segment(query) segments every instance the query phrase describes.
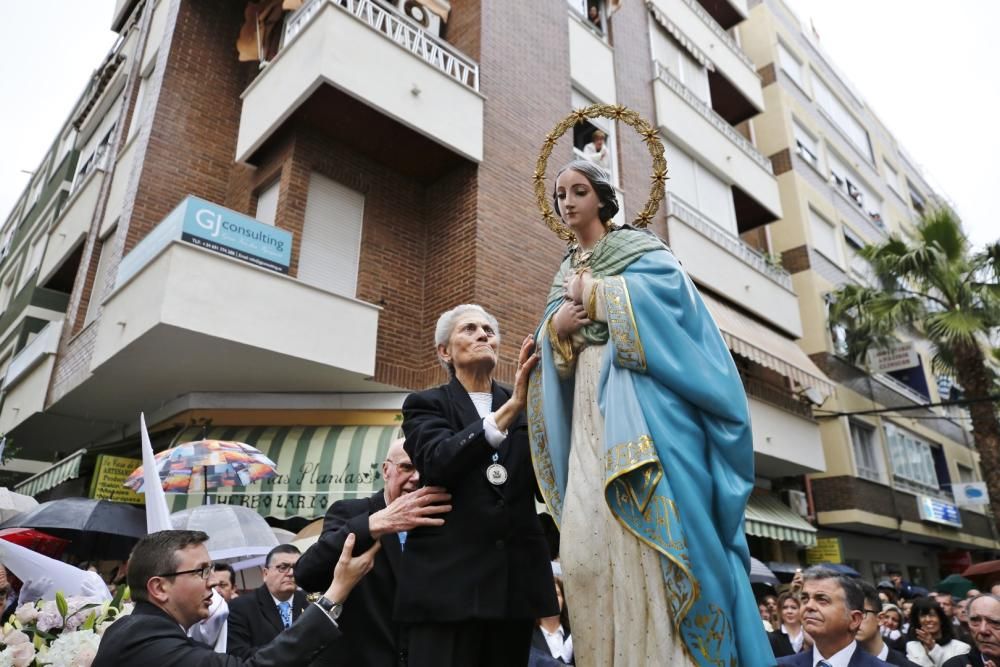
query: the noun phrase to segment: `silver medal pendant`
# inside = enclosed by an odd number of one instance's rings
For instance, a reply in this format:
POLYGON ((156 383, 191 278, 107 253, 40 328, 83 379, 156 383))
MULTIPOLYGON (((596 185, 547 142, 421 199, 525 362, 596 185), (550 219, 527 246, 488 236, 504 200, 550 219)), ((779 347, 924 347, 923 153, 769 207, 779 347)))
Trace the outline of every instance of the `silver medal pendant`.
POLYGON ((508 478, 508 473, 505 467, 498 463, 493 463, 487 468, 486 473, 487 480, 492 484, 496 486, 504 484, 508 478))

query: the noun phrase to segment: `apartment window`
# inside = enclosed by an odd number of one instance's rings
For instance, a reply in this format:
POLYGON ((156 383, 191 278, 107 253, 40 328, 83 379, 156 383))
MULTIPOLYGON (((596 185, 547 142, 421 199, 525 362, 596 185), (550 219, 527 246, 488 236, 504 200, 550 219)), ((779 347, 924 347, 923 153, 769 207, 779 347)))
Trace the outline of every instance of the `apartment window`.
POLYGON ((710 107, 711 101, 707 69, 682 45, 658 23, 652 22, 651 27, 651 37, 653 58, 676 79, 680 82, 700 100, 710 107))
MULTIPOLYGON (((618 186, 616 127, 614 122, 603 118, 593 118, 574 125, 573 134, 574 154, 579 158, 591 160, 607 171, 611 175, 612 183, 618 186), (594 134, 599 131, 605 134, 603 140, 597 139, 594 134), (598 143, 602 144, 599 150, 597 146, 598 143)), ((578 109, 593 105, 594 101, 574 89, 571 100, 573 107, 578 109)))
POLYGON ((875 432, 873 428, 858 422, 850 422, 850 432, 856 465, 859 476, 874 481, 882 481, 882 477, 879 450, 875 440, 875 432))
POLYGON ((959 463, 957 464, 958 478, 959 483, 973 483, 979 481, 976 476, 974 468, 959 463))
POLYGON ((926 201, 913 185, 908 182, 910 200, 914 210, 920 215, 924 215, 926 208, 926 201))
POLYGON ((813 245, 814 249, 838 265, 842 265, 842 259, 835 226, 810 207, 809 214, 813 245))
POLYGON ((899 195, 902 196, 900 189, 899 172, 890 164, 886 161, 882 161, 885 168, 886 176, 886 180, 889 188, 899 195))
POLYGON ((310 178, 299 260, 298 279, 315 287, 353 298, 356 292, 364 203, 364 195, 314 172, 310 178))
POLYGON ((569 7, 585 19, 588 24, 596 31, 604 35, 606 26, 605 21, 606 18, 603 3, 596 0, 567 0, 569 7))
POLYGON ((779 41, 777 44, 778 58, 780 67, 801 89, 805 90, 803 66, 801 62, 784 44, 779 41))
POLYGON ((109 281, 107 274, 117 225, 114 225, 111 229, 100 241, 100 251, 98 263, 86 313, 84 325, 88 325, 96 316, 99 305, 103 299, 109 282, 113 284, 113 280, 109 281))
POLYGON ((143 107, 148 90, 150 79, 156 68, 150 68, 149 72, 145 74, 141 77, 135 103, 129 125, 127 141, 133 137, 138 131, 144 121, 143 107))
POLYGON ((261 190, 258 195, 255 218, 259 221, 269 225, 275 225, 280 179, 275 179, 273 182, 261 190))
POLYGON ((713 224, 733 235, 737 235, 737 224, 731 187, 691 156, 669 141, 664 141, 666 152, 671 158, 671 193, 695 209, 713 224))
POLYGON ((860 250, 864 247, 865 243, 861 238, 845 225, 842 227, 848 258, 848 263, 850 270, 859 281, 869 286, 876 286, 878 283, 877 277, 869 261, 860 254, 860 250))
POLYGON ((13 294, 14 281, 17 271, 16 267, 7 273, 0 287, 0 309, 6 310, 9 304, 13 294))
POLYGON ((886 425, 885 429, 888 440, 893 469, 893 473, 896 478, 924 487, 936 490, 940 487, 935 465, 935 457, 930 444, 910 433, 892 425, 886 425))
POLYGON ((40 234, 34 241, 31 246, 28 263, 26 264, 19 282, 18 290, 23 288, 40 267, 45 248, 45 244, 46 234, 40 234))
POLYGON ((796 144, 796 151, 800 156, 814 167, 819 168, 819 144, 816 138, 806 130, 795 120, 793 123, 793 132, 796 144))
POLYGON ((828 150, 828 160, 830 168, 830 180, 833 185, 850 199, 867 218, 878 227, 884 227, 881 214, 882 206, 882 201, 860 178, 833 150, 828 150))
POLYGON ((823 81, 819 77, 813 76, 813 87, 816 94, 816 101, 829 118, 848 139, 867 161, 872 162, 873 158, 868 134, 864 127, 823 81))

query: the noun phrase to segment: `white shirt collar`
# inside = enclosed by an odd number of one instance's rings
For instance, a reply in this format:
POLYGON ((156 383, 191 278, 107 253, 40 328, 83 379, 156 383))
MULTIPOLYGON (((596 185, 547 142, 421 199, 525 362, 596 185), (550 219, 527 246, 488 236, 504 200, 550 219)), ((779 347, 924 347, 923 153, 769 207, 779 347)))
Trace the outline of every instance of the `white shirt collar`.
POLYGON ((825 660, 832 667, 848 667, 850 661, 857 647, 857 643, 853 641, 831 657, 824 659, 819 652, 817 647, 814 644, 813 651, 813 659, 812 663, 813 667, 822 660, 825 660))
POLYGON ((889 653, 889 649, 888 645, 883 642, 883 645, 882 649, 878 655, 877 658, 883 661, 887 661, 888 653, 889 653))
MULTIPOLYGON (((273 601, 276 607, 280 607, 283 601, 278 599, 272 595, 271 596, 273 601)), ((293 603, 294 597, 294 592, 288 599, 284 601, 288 603, 291 607, 293 603)))

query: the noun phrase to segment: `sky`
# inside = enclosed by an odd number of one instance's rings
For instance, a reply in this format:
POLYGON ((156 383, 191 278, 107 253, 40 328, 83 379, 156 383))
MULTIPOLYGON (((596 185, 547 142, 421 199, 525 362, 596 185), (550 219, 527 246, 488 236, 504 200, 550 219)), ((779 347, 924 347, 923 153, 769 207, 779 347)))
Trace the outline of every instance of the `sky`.
MULTIPOLYGON (((1000 2, 993 0, 824 0, 786 0, 805 22, 812 21, 829 56, 926 174, 932 185, 954 203, 975 246, 1000 239, 1000 217, 993 196, 1000 187, 1000 133, 994 126, 1000 106, 1000 64, 994 27, 1000 24, 1000 2)), ((8 4, 0 30, 0 43, 7 44, 7 56, 0 61, 0 86, 4 101, 0 109, 0 218, 4 220, 29 180, 28 171, 34 171, 93 72, 115 41, 110 26, 115 0, 36 0, 8 4)))

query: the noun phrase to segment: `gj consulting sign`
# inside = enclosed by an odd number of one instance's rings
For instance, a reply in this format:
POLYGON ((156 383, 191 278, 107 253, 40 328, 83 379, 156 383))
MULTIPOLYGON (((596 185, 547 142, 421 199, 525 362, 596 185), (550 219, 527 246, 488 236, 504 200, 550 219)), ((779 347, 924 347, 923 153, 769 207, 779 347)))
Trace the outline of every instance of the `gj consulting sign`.
POLYGON ((291 256, 292 234, 286 231, 258 221, 250 217, 193 196, 188 196, 178 208, 183 210, 181 238, 188 243, 271 270, 288 274, 291 256))

